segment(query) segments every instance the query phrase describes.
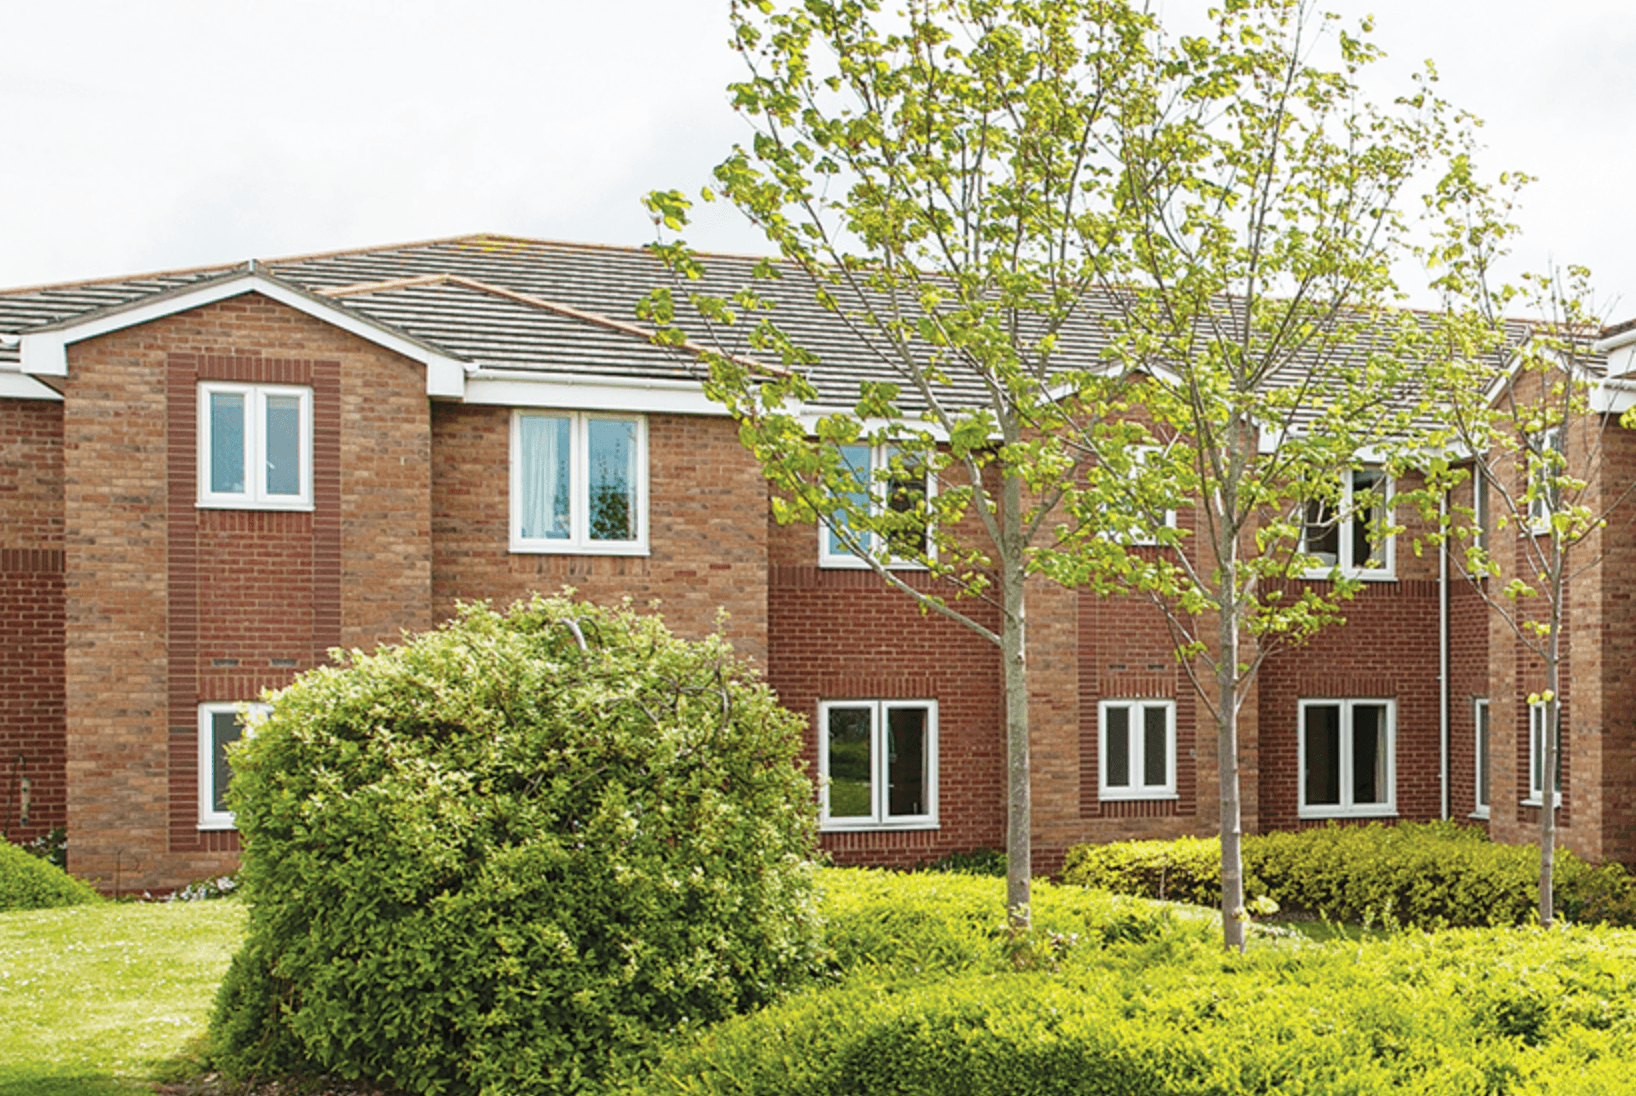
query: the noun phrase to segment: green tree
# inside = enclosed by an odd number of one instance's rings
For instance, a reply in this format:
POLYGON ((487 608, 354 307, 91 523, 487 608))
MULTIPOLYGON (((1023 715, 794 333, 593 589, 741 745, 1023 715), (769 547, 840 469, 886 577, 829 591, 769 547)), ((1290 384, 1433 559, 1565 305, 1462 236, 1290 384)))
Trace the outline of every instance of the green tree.
POLYGON ((1629 423, 1628 398, 1603 382, 1599 337, 1603 330, 1587 270, 1578 266, 1495 285, 1494 268, 1513 232, 1506 220, 1511 201, 1477 185, 1454 193, 1446 207, 1451 225, 1435 255, 1444 260, 1443 289, 1447 306, 1429 341, 1440 353, 1426 355, 1428 386, 1448 395, 1443 428, 1431 439, 1447 452, 1433 463, 1419 504, 1438 529, 1432 540, 1522 648, 1542 666, 1544 687, 1530 693, 1530 797, 1540 801, 1538 919, 1544 927, 1553 924, 1564 680, 1572 634, 1569 612, 1578 580, 1602 565, 1610 545, 1609 521, 1629 526, 1628 502, 1636 485, 1621 483, 1608 467, 1610 433, 1629 423))
MULTIPOLYGON (((1026 903, 1029 830, 1026 599, 1030 576, 1150 595, 1165 609, 1186 667, 1217 718, 1227 941, 1242 943, 1237 713, 1267 652, 1330 621, 1356 580, 1338 569, 1330 597, 1279 582, 1315 563, 1304 532, 1379 512, 1380 492, 1349 477, 1368 439, 1408 424, 1413 410, 1390 397, 1402 379, 1391 265, 1406 247, 1405 188, 1452 147, 1446 108, 1420 86, 1392 110, 1361 103, 1354 78, 1377 53, 1361 36, 1317 33, 1318 18, 1299 0, 1226 4, 1203 36, 1168 34, 1152 14, 1115 0, 917 0, 889 19, 874 0, 761 0, 733 5, 734 42, 751 67, 732 92, 757 134, 715 171, 719 190, 763 228, 785 262, 763 273, 800 277, 891 375, 861 389, 855 405, 805 425, 796 412, 816 394, 803 370, 817 360, 755 291, 731 300, 688 294, 703 324, 743 322, 790 373, 760 376, 739 358, 713 356, 710 392, 732 410, 777 488, 779 517, 826 521, 891 584, 994 641, 1005 668, 1010 818, 1008 904, 1016 915, 1026 903), (999 627, 895 576, 891 560, 905 555, 1000 608, 999 627), (938 476, 940 490, 898 506, 893 486, 921 467, 938 476), (897 455, 860 482, 842 446, 878 446, 897 455), (1161 516, 1192 497, 1204 500, 1194 529, 1165 529, 1161 516), (1151 529, 1162 549, 1133 549, 1132 531, 1151 529), (1330 69, 1312 62, 1318 44, 1334 55, 1330 69)), ((686 199, 672 191, 648 199, 667 226, 685 224, 686 199)), ((679 242, 658 249, 682 276, 699 276, 698 260, 679 242)), ((660 320, 675 320, 675 300, 661 292, 651 303, 660 320)))

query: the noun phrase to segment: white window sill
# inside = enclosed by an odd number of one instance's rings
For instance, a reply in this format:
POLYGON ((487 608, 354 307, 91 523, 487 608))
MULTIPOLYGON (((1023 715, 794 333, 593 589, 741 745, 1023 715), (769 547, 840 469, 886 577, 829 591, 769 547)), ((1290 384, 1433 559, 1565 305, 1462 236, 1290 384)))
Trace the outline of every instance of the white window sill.
POLYGON ((941 829, 938 820, 917 819, 912 821, 898 821, 852 820, 839 821, 833 820, 825 820, 820 823, 820 832, 825 833, 854 832, 921 831, 941 829))
POLYGON ((512 554, 541 555, 567 555, 644 557, 652 555, 646 544, 618 543, 599 545, 576 544, 569 542, 553 542, 531 541, 527 542, 513 542, 509 549, 512 554))
POLYGON ((1475 820, 1486 821, 1490 819, 1490 808, 1480 808, 1469 815, 1468 817, 1475 820))
POLYGON ((1328 807, 1302 807, 1298 809, 1298 819, 1388 818, 1398 818, 1395 806, 1381 805, 1371 805, 1367 807, 1344 808, 1328 807))
MULTIPOLYGON (((1520 801, 1520 805, 1526 807, 1541 808, 1543 805, 1542 798, 1531 797, 1520 801)), ((1562 807, 1562 798, 1561 793, 1556 793, 1554 806, 1559 809, 1562 807)))
POLYGON ((196 509, 267 511, 312 512, 315 508, 310 500, 285 502, 266 500, 235 500, 209 499, 196 502, 196 509))
POLYGON ((1308 581, 1331 581, 1335 578, 1368 582, 1397 582, 1395 572, 1376 570, 1356 571, 1330 569, 1314 570, 1303 571, 1301 578, 1308 581))
POLYGON ((201 820, 196 828, 202 832, 230 832, 236 830, 236 825, 230 818, 226 821, 218 820, 201 820))
POLYGON ((1103 802, 1126 801, 1171 801, 1178 800, 1179 796, 1176 792, 1169 790, 1158 790, 1148 791, 1144 790, 1132 791, 1113 789, 1100 789, 1098 799, 1103 802))

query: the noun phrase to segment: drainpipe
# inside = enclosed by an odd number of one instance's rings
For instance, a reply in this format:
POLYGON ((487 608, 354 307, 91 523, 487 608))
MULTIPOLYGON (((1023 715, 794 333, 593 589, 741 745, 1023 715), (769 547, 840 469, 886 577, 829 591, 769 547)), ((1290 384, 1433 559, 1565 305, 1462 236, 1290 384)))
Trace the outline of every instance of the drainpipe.
MULTIPOLYGON (((1450 629, 1449 546, 1445 536, 1439 552, 1439 698, 1441 819, 1448 820, 1451 814, 1450 791, 1450 695, 1451 691, 1450 664, 1450 629)), ((1448 491, 1444 490, 1440 500, 1440 527, 1446 531, 1448 525, 1448 491)))

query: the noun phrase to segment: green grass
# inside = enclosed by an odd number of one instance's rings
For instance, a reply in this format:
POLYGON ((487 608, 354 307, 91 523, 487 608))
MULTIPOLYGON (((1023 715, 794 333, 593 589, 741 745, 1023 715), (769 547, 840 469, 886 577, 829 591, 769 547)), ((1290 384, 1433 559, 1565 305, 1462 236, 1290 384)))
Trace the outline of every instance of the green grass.
POLYGON ((0 1096, 98 1096, 151 1091, 141 1082, 164 1077, 186 1053, 187 1043, 205 1033, 216 988, 241 940, 244 911, 240 903, 228 900, 164 905, 112 904, 0 913, 0 1096))

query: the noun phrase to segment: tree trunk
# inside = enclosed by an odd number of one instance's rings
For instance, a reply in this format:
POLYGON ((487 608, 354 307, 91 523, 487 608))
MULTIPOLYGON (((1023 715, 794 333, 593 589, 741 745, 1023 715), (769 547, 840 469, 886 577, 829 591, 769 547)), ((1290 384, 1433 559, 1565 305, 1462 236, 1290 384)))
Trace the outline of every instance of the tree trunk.
POLYGON ((1546 651, 1546 687, 1548 696, 1541 748, 1540 869, 1538 892, 1539 921, 1542 927, 1550 928, 1554 921, 1554 874, 1557 797, 1557 773, 1559 765, 1561 710, 1560 682, 1561 634, 1567 590, 1562 552, 1555 544, 1553 535, 1554 574, 1550 575, 1552 587, 1550 630, 1546 651))
POLYGON ((1232 600, 1236 595, 1236 544, 1229 548, 1221 585, 1229 593, 1221 605, 1218 632, 1217 679, 1218 749, 1222 891, 1223 941, 1225 948, 1245 949, 1245 909, 1242 862, 1242 832, 1237 725, 1238 707, 1236 703, 1237 677, 1238 619, 1232 600))
POLYGON ((1004 491, 1003 538, 1008 542, 1000 547, 1004 612, 1001 635, 1006 736, 1007 816, 1007 908, 1010 925, 1014 930, 1027 929, 1031 922, 1031 770, 1028 680, 1026 656, 1025 565, 1021 528, 1021 483, 1015 476, 1006 476, 1004 491))

